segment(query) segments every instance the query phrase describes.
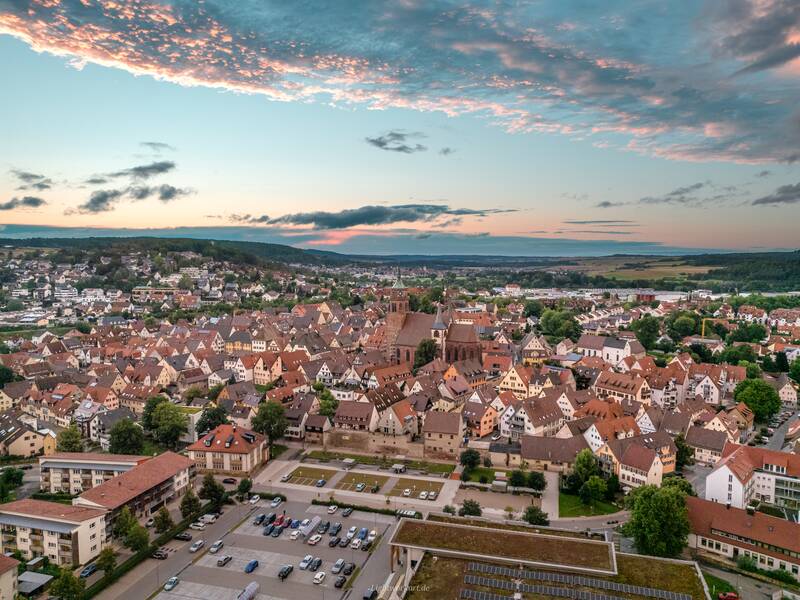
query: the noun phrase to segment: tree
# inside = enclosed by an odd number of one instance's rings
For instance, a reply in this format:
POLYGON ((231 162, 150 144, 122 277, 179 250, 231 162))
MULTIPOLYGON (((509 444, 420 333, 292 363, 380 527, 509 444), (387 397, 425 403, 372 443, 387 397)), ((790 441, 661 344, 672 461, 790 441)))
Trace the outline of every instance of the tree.
POLYGON ((149 533, 142 525, 137 522, 130 529, 124 539, 123 545, 128 548, 133 552, 137 553, 146 549, 149 545, 149 533))
POLYGON ((550 525, 548 514, 543 511, 538 507, 531 505, 525 508, 522 519, 531 525, 546 526, 550 525))
POLYGON ((679 433, 674 440, 677 448, 676 457, 676 468, 680 471, 685 466, 693 463, 694 450, 686 443, 684 433, 679 433))
POLYGON ((606 483, 599 475, 593 475, 584 482, 579 491, 579 495, 583 503, 588 506, 593 506, 606 495, 607 488, 606 483))
POLYGON ((509 477, 509 485, 513 487, 524 487, 526 484, 526 477, 524 473, 520 470, 513 470, 509 477))
POLYGON ((24 477, 24 472, 20 469, 12 467, 7 467, 2 473, 2 483, 7 485, 12 488, 18 487, 22 484, 24 477))
POLYGON ((480 463, 480 455, 478 451, 474 449, 468 449, 461 452, 459 459, 460 463, 466 471, 471 471, 478 467, 480 463))
POLYGON ((174 527, 174 522, 169 512, 165 506, 162 506, 159 510, 154 518, 154 528, 157 533, 163 533, 174 527))
POLYGON ((144 434, 142 428, 136 423, 127 419, 123 419, 113 425, 110 432, 110 452, 116 454, 137 455, 142 453, 144 449, 144 434))
POLYGON ((781 400, 776 390, 765 381, 758 379, 746 379, 738 384, 734 391, 734 400, 737 402, 744 402, 753 412, 756 420, 760 422, 764 422, 768 421, 770 417, 779 411, 781 407, 781 400))
POLYGON ((720 355, 719 358, 720 362, 725 362, 736 365, 744 361, 751 363, 757 363, 758 358, 752 347, 747 345, 739 345, 726 348, 720 355))
POLYGON ((477 501, 469 499, 465 499, 461 507, 458 512, 459 516, 482 516, 482 510, 480 505, 477 501))
POLYGON ((615 474, 611 474, 606 481, 606 492, 605 496, 606 500, 611 501, 615 499, 617 494, 620 492, 621 488, 618 476, 615 474))
POLYGON ((114 523, 113 530, 113 535, 118 538, 125 538, 133 526, 138 522, 130 510, 128 506, 124 506, 121 510, 114 523))
POLYGON ((652 556, 673 557, 678 556, 686 546, 689 530, 688 512, 685 501, 685 493, 675 486, 657 487, 653 485, 646 485, 633 490, 628 497, 627 503, 631 513, 630 521, 625 526, 626 533, 632 537, 638 551, 652 556))
POLYGON ((252 480, 247 478, 243 478, 239 483, 237 487, 237 494, 243 498, 248 496, 252 488, 252 480))
POLYGON ((699 322, 699 317, 693 313, 684 311, 680 311, 670 315, 667 321, 667 331, 670 337, 677 340, 684 337, 692 335, 698 330, 699 322))
POLYGON ((270 401, 260 404, 257 414, 252 418, 252 427, 254 431, 266 435, 270 451, 270 458, 272 455, 272 448, 275 441, 283 436, 288 426, 288 422, 285 417, 283 406, 279 403, 270 401))
POLYGON ((187 274, 183 274, 180 279, 178 283, 178 287, 183 290, 191 290, 194 288, 194 284, 191 278, 187 274))
POLYGON ((535 300, 530 301, 526 302, 524 310, 524 317, 540 317, 545 309, 544 305, 541 301, 535 300))
POLYGON ((436 358, 439 350, 438 346, 434 340, 430 338, 424 338, 418 343, 415 353, 413 367, 415 370, 427 364, 436 358))
POLYGON ((224 388, 226 384, 221 383, 216 385, 209 389, 208 394, 208 398, 212 401, 216 401, 219 395, 224 388))
POLYGON ((686 479, 682 477, 665 477, 662 482, 662 487, 674 487, 681 491, 688 496, 695 496, 697 495, 691 483, 686 479))
POLYGON ((181 515, 185 519, 201 510, 201 505, 200 501, 191 488, 181 499, 180 507, 181 515))
POLYGON ((225 495, 225 490, 223 485, 217 482, 212 473, 207 473, 204 477, 201 489, 199 493, 200 498, 208 500, 216 507, 221 506, 224 501, 225 495))
POLYGON ((527 481, 527 487, 533 489, 537 491, 544 491, 547 485, 547 481, 543 473, 539 471, 532 471, 528 474, 527 481))
POLYGON ((539 324, 544 334, 554 338, 569 338, 576 342, 582 331, 582 329, 575 318, 573 312, 550 309, 543 311, 539 324))
POLYGON ((631 328, 635 333, 637 338, 644 348, 648 350, 652 349, 655 345, 660 333, 660 328, 659 321, 654 317, 647 315, 633 322, 631 328))
POLYGON ((767 337, 767 330, 763 325, 756 323, 750 323, 748 324, 740 324, 738 328, 727 335, 726 340, 727 344, 732 344, 735 342, 746 342, 755 343, 759 342, 767 337))
POLYGON ((590 449, 585 448, 576 455, 573 471, 576 479, 576 486, 578 489, 591 477, 599 474, 600 471, 597 459, 590 449))
POLYGON ((777 352, 775 360, 775 367, 778 372, 789 372, 790 368, 787 356, 785 352, 777 352))
POLYGON ((323 388, 319 395, 320 403, 319 414, 330 417, 333 417, 338 407, 339 402, 327 388, 323 388))
POLYGON ((57 450, 61 452, 83 452, 83 440, 80 432, 74 424, 58 433, 57 438, 57 450))
POLYGON ((80 600, 83 598, 85 581, 77 577, 68 569, 64 569, 51 584, 49 590, 49 594, 62 600, 80 600))
POLYGON ((152 431, 156 440, 160 443, 170 448, 175 448, 181 436, 185 434, 188 430, 188 419, 186 414, 177 406, 169 402, 165 402, 157 405, 151 416, 152 431))
POLYGON ((207 432, 214 429, 220 425, 228 423, 227 411, 221 406, 208 405, 202 412, 196 426, 196 431, 201 432, 207 432))
POLYGON ((116 567, 116 553, 110 545, 101 550, 96 561, 97 569, 104 571, 104 577, 109 576, 113 572, 116 567))
POLYGON ((800 383, 800 359, 795 359, 791 364, 789 371, 790 376, 795 382, 800 383))
POLYGON ((737 365, 741 367, 745 367, 746 371, 746 377, 749 379, 761 379, 762 371, 758 364, 746 361, 740 361, 737 365))
POLYGON ((75 328, 82 334, 86 335, 91 333, 92 329, 91 324, 85 321, 80 321, 75 324, 75 328))
POLYGON ((156 396, 148 399, 142 412, 141 423, 143 428, 148 431, 153 431, 155 428, 152 419, 153 414, 155 410, 159 405, 168 401, 164 396, 156 396))
POLYGON ((15 375, 13 371, 9 368, 4 365, 0 365, 0 387, 1 387, 15 380, 15 375))

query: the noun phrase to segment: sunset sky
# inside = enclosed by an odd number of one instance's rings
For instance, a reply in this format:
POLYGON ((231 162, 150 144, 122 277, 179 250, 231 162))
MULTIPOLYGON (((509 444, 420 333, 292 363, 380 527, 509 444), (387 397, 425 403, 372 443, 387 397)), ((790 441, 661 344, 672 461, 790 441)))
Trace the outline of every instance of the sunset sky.
POLYGON ((266 241, 355 253, 561 255, 682 252, 703 249, 784 249, 800 247, 800 2, 793 0, 562 1, 458 3, 433 0, 316 2, 59 0, 0 1, 0 236, 149 234, 266 241))

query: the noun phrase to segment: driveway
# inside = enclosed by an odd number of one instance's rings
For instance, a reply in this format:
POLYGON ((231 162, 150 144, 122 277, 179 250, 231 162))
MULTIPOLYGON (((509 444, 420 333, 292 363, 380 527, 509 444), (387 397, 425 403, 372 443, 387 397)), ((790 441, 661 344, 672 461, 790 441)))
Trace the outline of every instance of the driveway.
POLYGON ((683 474, 687 481, 691 483, 695 490, 699 498, 705 498, 706 477, 713 469, 713 467, 699 464, 688 465, 683 468, 683 474))

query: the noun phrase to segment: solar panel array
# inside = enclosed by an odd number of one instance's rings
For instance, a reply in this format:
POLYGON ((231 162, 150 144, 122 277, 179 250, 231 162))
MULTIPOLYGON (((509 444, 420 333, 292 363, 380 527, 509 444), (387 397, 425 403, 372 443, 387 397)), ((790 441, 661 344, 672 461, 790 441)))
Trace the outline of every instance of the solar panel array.
POLYGON ((505 596, 487 592, 468 589, 462 589, 459 597, 463 600, 513 600, 513 596, 505 596))
POLYGON ((527 593, 541 594, 554 597, 578 600, 626 600, 618 596, 610 596, 593 592, 581 591, 570 588, 557 587, 541 585, 534 585, 523 583, 515 583, 510 581, 493 579, 474 575, 465 575, 465 583, 469 585, 475 585, 483 587, 494 588, 527 593))
POLYGON ((469 569, 473 571, 525 579, 554 582, 600 589, 627 594, 631 594, 666 600, 693 600, 690 595, 664 590, 619 583, 611 581, 581 576, 542 571, 522 570, 496 565, 473 562, 469 564, 469 569))

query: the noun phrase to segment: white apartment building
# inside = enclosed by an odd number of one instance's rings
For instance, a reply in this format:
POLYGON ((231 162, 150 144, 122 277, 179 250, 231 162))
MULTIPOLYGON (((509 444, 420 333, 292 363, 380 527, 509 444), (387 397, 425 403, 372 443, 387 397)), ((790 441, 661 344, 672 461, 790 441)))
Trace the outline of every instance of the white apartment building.
POLYGON ((94 487, 98 486, 148 460, 147 456, 102 454, 97 453, 57 453, 39 458, 40 472, 40 490, 54 494, 61 492, 76 495, 94 487))

